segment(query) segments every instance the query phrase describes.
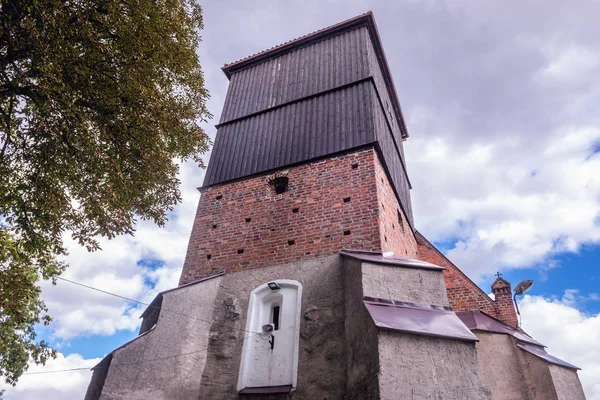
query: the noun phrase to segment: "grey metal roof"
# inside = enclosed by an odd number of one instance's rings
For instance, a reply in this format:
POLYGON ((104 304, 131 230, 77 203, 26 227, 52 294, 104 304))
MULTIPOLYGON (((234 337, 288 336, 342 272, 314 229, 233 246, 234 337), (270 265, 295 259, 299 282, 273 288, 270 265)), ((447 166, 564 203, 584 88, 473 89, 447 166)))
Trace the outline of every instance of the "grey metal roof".
POLYGON ((518 342, 517 347, 534 355, 550 363, 565 367, 567 368, 579 370, 580 368, 562 360, 558 358, 547 353, 545 349, 542 347, 529 344, 528 343, 518 342))
POLYGON ((422 335, 447 338, 473 342, 479 341, 456 315, 452 310, 446 307, 417 304, 370 298, 366 297, 363 301, 368 311, 376 326, 383 328, 422 335))
POLYGON ((445 268, 423 261, 415 259, 407 258, 391 255, 385 255, 381 253, 356 250, 341 250, 340 255, 351 257, 363 261, 381 264, 385 264, 399 266, 422 269, 434 270, 439 271, 443 271, 445 268))
POLYGON ((472 330, 478 330, 505 334, 513 336, 520 341, 544 347, 544 345, 522 332, 478 310, 472 310, 474 311, 461 312, 457 312, 458 317, 462 320, 467 327, 472 330))

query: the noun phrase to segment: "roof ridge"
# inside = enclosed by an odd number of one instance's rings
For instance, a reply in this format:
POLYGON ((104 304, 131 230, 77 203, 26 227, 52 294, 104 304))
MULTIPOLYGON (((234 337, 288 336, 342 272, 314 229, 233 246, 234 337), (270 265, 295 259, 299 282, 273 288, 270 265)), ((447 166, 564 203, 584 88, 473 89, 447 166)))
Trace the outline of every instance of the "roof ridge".
POLYGON ((455 264, 447 257, 434 245, 422 235, 419 231, 415 230, 416 234, 427 243, 442 257, 458 270, 459 273, 476 287, 482 295, 483 294, 493 305, 495 300, 492 300, 484 290, 480 287, 472 280, 455 264))
POLYGON ((224 64, 222 68, 224 70, 241 63, 265 54, 285 47, 293 43, 300 41, 327 31, 332 30, 339 27, 352 22, 359 20, 364 17, 373 15, 372 10, 367 12, 359 15, 323 28, 317 30, 295 38, 279 44, 245 57, 233 62, 224 64))

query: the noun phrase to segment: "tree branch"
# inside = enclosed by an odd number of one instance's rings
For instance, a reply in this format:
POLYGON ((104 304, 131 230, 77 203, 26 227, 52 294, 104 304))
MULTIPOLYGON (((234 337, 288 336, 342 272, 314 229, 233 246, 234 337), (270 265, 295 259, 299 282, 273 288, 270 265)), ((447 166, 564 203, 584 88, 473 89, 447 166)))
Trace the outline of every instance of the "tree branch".
POLYGON ((0 159, 4 159, 5 152, 8 144, 11 140, 10 141, 11 129, 12 125, 11 123, 13 111, 14 110, 15 100, 13 96, 10 101, 9 106, 7 114, 3 112, 5 115, 6 137, 2 147, 2 149, 0 153, 0 159))

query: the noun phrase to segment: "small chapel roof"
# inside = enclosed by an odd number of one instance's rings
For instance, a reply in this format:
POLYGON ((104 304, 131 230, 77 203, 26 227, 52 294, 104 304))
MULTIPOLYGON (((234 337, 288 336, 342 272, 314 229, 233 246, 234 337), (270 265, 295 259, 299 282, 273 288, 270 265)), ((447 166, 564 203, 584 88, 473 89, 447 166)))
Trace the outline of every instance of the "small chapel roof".
POLYGON ((465 325, 472 331, 477 330, 510 335, 517 339, 516 346, 525 351, 550 363, 572 369, 581 369, 546 352, 545 348, 546 346, 527 335, 521 330, 506 324, 494 318, 479 310, 465 312, 458 312, 456 313, 465 325))
POLYGON ((506 334, 512 336, 521 341, 538 346, 544 346, 544 345, 517 329, 479 310, 472 310, 474 311, 457 312, 458 317, 462 320, 467 327, 472 330, 478 330, 506 334))

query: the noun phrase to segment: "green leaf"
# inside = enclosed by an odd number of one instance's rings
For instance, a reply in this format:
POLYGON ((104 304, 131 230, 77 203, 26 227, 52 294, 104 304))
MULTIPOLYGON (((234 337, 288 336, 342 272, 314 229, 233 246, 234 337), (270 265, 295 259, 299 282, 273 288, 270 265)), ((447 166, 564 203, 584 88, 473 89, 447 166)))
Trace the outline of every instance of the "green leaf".
POLYGON ((161 226, 165 224, 168 210, 181 201, 176 160, 193 159, 203 167, 201 157, 209 148, 210 140, 199 124, 211 117, 206 107, 208 97, 197 52, 202 24, 201 8, 192 0, 104 0, 100 1, 84 0, 0 0, 0 162, 0 372, 8 383, 14 384, 27 367, 28 359, 40 364, 56 353, 45 344, 36 340, 34 324, 49 322, 37 282, 41 279, 53 279, 67 267, 56 259, 66 253, 62 240, 63 233, 67 232, 90 251, 99 250, 98 237, 110 238, 125 234, 134 235, 136 218, 152 221, 161 226))

